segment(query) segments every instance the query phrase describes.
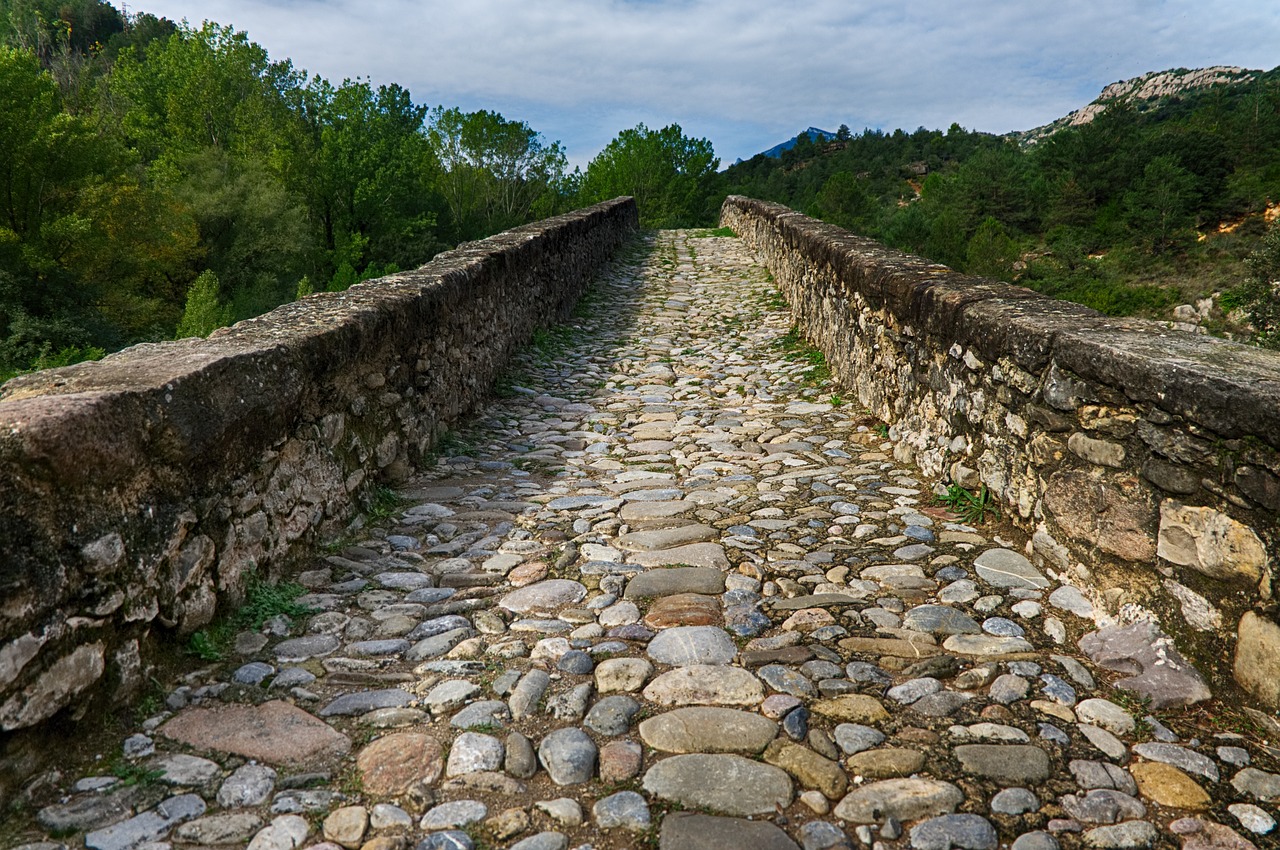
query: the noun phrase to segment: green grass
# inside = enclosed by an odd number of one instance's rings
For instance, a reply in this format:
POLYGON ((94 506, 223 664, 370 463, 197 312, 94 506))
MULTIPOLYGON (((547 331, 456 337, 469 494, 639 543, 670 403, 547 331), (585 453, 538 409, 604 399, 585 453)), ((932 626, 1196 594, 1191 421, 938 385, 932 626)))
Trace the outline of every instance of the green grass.
POLYGON ((216 621, 207 628, 193 633, 188 640, 187 652, 204 661, 219 661, 226 657, 236 633, 246 630, 258 631, 266 621, 278 615, 284 615, 292 619, 312 614, 314 610, 296 602, 297 598, 305 594, 308 589, 294 582, 268 583, 252 575, 247 582, 245 600, 239 609, 216 621))
POLYGON ((690 235, 691 238, 736 238, 737 234, 729 227, 720 227, 712 229, 704 229, 694 230, 690 235))
POLYGON ((398 508, 404 504, 404 500, 394 489, 380 485, 373 488, 369 495, 366 511, 370 518, 377 520, 386 518, 392 515, 398 508))
POLYGON ((809 368, 800 374, 801 382, 805 387, 814 388, 824 386, 830 382, 831 378, 830 368, 822 351, 813 346, 802 334, 797 326, 793 326, 787 333, 774 342, 774 347, 781 350, 785 359, 794 362, 803 362, 809 364, 809 368))
POLYGON ((935 502, 943 505, 966 520, 970 524, 976 525, 985 522, 989 515, 997 519, 1000 517, 999 510, 992 495, 984 484, 976 494, 954 483, 949 485, 945 495, 935 497, 935 502))

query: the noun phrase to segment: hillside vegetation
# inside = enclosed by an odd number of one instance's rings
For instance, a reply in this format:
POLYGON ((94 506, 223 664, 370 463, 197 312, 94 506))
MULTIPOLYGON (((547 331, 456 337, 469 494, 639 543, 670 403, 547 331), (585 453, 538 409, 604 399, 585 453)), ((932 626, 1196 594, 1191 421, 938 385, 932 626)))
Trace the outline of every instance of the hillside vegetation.
POLYGON ((1053 296, 1083 303, 1109 314, 1171 318, 1178 304, 1177 317, 1215 330, 1248 335, 1250 319, 1263 342, 1274 341, 1265 303, 1276 300, 1271 278, 1249 287, 1250 276, 1268 275, 1266 261, 1244 262, 1258 250, 1280 194, 1280 73, 1280 69, 1225 84, 1163 96, 1158 103, 1115 100, 1097 104, 1088 122, 1061 128, 1030 143, 963 129, 849 133, 844 127, 837 141, 814 144, 807 139, 777 159, 759 156, 724 171, 722 191, 776 201, 900 248, 969 272, 1016 282, 1053 296))
POLYGON ((1129 89, 1158 92, 1159 101, 1095 103, 1088 123, 1059 122, 1015 139, 961 129, 801 135, 779 158, 759 156, 721 172, 711 141, 687 137, 678 125, 625 128, 581 171, 568 169, 564 149, 524 122, 490 111, 415 104, 406 88, 355 79, 332 83, 272 57, 244 33, 212 22, 194 28, 142 12, 126 14, 103 0, 7 0, 0 9, 0 382, 18 372, 90 359, 134 343, 200 335, 317 291, 342 291, 358 281, 417 266, 452 245, 617 195, 635 195, 644 227, 712 225, 726 193, 773 200, 968 272, 1004 278, 1111 313, 1177 317, 1216 330, 1278 343, 1280 236, 1263 245, 1264 214, 1280 196, 1280 72, 1227 74, 1231 83, 1177 93, 1178 71, 1129 89))
POLYGON ((141 12, 127 15, 103 0, 9 0, 0 6, 0 381, 25 370, 69 364, 140 342, 201 335, 313 292, 343 290, 359 281, 419 265, 443 249, 619 194, 637 195, 647 227, 697 225, 713 211, 713 178, 719 163, 708 140, 687 138, 678 125, 624 130, 587 168, 569 171, 563 148, 522 121, 490 111, 419 105, 397 84, 377 86, 360 79, 332 83, 270 56, 245 33, 211 22, 195 28, 141 12))

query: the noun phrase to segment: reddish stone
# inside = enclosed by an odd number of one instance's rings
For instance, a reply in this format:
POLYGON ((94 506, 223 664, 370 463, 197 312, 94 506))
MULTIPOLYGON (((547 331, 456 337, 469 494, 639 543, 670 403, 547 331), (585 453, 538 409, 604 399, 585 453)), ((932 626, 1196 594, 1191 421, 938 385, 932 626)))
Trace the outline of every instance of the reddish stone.
POLYGON ((418 733, 396 733, 380 738, 367 746, 357 755, 356 763, 362 779, 362 786, 365 791, 376 796, 397 797, 412 795, 415 790, 430 787, 440 778, 444 765, 443 751, 439 742, 431 736, 418 733))
POLYGON ((721 624, 720 603, 715 597, 690 592, 657 598, 653 601, 644 619, 646 625, 659 629, 680 626, 705 626, 721 624))
POLYGON ((600 777, 603 782, 623 782, 631 779, 639 773, 642 762, 642 749, 640 745, 630 741, 612 741, 599 751, 599 769, 600 777))
POLYGON ((230 705, 213 708, 194 708, 180 713, 159 729, 161 735, 199 750, 231 753, 271 764, 292 766, 314 762, 331 761, 346 754, 352 748, 350 739, 313 715, 283 701, 271 701, 258 706, 230 705))
POLYGON ((541 580, 547 576, 548 570, 546 563, 538 561, 524 563, 512 569, 506 578, 515 588, 523 587, 541 580))

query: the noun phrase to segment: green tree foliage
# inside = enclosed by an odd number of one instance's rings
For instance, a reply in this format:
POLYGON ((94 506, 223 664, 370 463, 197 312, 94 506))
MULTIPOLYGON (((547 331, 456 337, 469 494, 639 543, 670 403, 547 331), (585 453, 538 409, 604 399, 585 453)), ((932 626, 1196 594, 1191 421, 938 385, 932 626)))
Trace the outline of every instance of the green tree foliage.
POLYGON ((505 119, 500 113, 484 110, 468 113, 456 108, 437 107, 431 114, 428 136, 443 173, 440 182, 455 233, 461 239, 474 238, 480 234, 496 232, 532 218, 543 217, 558 211, 565 186, 567 159, 559 142, 547 144, 539 133, 524 122, 505 119))
MULTIPOLYGON (((799 144, 779 158, 757 157, 730 167, 717 178, 719 191, 775 200, 900 248, 969 272, 1004 278, 1114 314, 1166 315, 1167 307, 1218 292, 1245 275, 1244 258, 1256 247, 1261 227, 1235 226, 1280 198, 1280 67, 1244 84, 1188 93, 1150 109, 1112 102, 1089 123, 1065 129, 1024 148, 1010 140, 953 126, 948 129, 840 134, 839 145, 799 144), (1216 237, 1218 222, 1230 224, 1228 236, 1216 237)), ((1262 313, 1254 323, 1265 336, 1268 321, 1262 313)), ((1266 302, 1255 291, 1250 303, 1266 302)))
POLYGON ((213 272, 207 270, 196 279, 187 292, 185 308, 176 332, 176 338, 205 337, 217 329, 230 323, 230 310, 221 303, 219 281, 213 272))
POLYGON ((572 200, 563 151, 524 123, 493 113, 437 109, 438 126, 426 127, 427 112, 400 86, 347 80, 336 86, 273 59, 244 33, 212 22, 195 28, 145 14, 126 15, 101 0, 10 0, 0 6, 0 379, 25 369, 61 364, 138 342, 195 334, 259 313, 316 289, 339 289, 421 263, 458 240, 477 238, 564 209, 572 200), (444 167, 438 151, 445 138, 457 157, 444 167))
POLYGON ((580 196, 584 203, 592 203, 627 194, 636 198, 642 224, 647 227, 685 227, 708 223, 714 212, 712 179, 719 164, 709 140, 688 138, 677 123, 658 130, 650 130, 642 123, 633 128, 623 131, 590 162, 582 181, 580 196))
POLYGON ((1273 225, 1263 238, 1260 245, 1246 260, 1249 273, 1248 278, 1231 293, 1231 301, 1243 310, 1256 332, 1256 341, 1267 348, 1280 349, 1280 225, 1273 225))

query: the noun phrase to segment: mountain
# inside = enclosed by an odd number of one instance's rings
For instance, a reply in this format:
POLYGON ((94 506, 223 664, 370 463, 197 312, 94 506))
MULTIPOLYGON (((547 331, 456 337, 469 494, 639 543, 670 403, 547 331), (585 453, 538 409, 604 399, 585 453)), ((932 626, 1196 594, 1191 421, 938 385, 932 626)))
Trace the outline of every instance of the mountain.
POLYGON ((1206 68, 1189 70, 1182 68, 1147 73, 1134 78, 1115 82, 1105 87, 1095 101, 1046 125, 1029 130, 1008 134, 1022 146, 1030 146, 1065 128, 1089 123, 1111 103, 1117 101, 1130 103, 1140 112, 1153 111, 1175 99, 1187 94, 1206 90, 1216 86, 1233 86, 1250 82, 1263 72, 1231 66, 1213 66, 1206 68))
POLYGON ((779 158, 783 152, 794 147, 802 134, 814 142, 821 142, 836 138, 837 134, 814 127, 809 127, 800 134, 763 152, 764 157, 779 158))

